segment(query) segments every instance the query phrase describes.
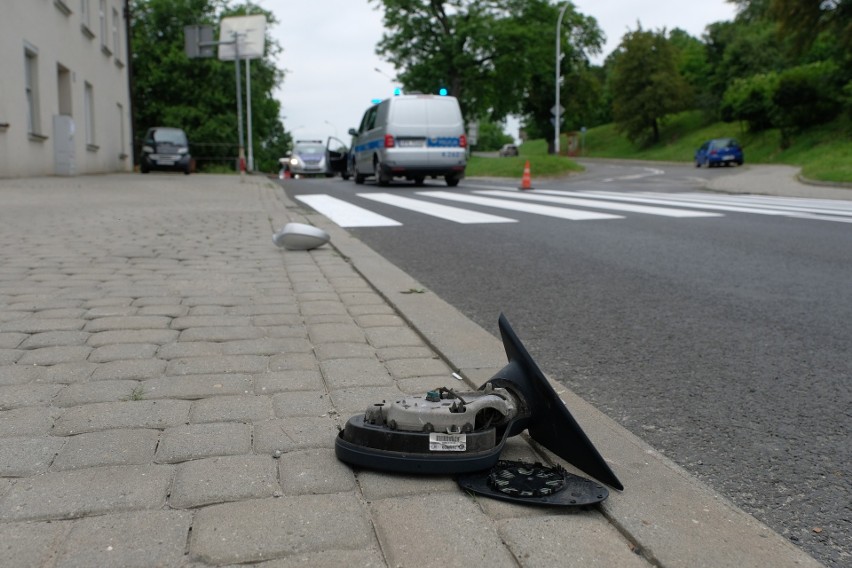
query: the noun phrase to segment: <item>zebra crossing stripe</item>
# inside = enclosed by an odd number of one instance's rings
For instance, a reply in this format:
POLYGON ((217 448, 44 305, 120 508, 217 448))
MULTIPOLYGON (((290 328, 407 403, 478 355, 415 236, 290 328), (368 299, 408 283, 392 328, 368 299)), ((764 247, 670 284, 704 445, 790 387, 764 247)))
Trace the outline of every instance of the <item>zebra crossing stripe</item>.
POLYGON ((447 220, 464 224, 491 223, 514 223, 518 220, 440 204, 394 195, 387 193, 359 193, 358 196, 367 199, 447 220))
POLYGON ((400 222, 394 220, 328 195, 322 194, 297 195, 295 198, 305 203, 318 212, 327 217, 341 227, 365 227, 402 226, 400 222))
POLYGON ((443 191, 418 192, 418 195, 486 206, 559 218, 571 220, 612 219, 621 219, 623 216, 570 209, 566 208, 507 200, 460 193, 454 193, 443 191))
POLYGON ((679 218, 710 217, 716 217, 723 216, 723 214, 683 209, 675 209, 642 205, 613 203, 604 201, 580 198, 543 195, 511 191, 484 190, 474 192, 480 194, 536 201, 547 202, 578 206, 656 215, 679 218))
MULTIPOLYGON (((678 198, 691 203, 713 203, 746 206, 755 206, 782 211, 786 211, 824 215, 852 216, 852 207, 847 203, 842 203, 838 205, 814 204, 805 201, 797 202, 784 199, 760 200, 754 200, 749 196, 715 196, 703 194, 679 194, 678 198)), ((666 194, 646 193, 646 195, 653 197, 659 197, 666 194)))

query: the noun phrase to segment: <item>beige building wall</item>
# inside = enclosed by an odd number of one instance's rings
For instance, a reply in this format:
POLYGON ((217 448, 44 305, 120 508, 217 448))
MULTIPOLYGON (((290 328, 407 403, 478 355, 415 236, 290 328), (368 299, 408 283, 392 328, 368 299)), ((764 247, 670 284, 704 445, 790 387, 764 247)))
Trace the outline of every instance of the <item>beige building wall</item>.
POLYGON ((22 177, 49 175, 74 175, 132 170, 132 154, 127 44, 124 0, 3 0, 0 12, 0 177, 22 177))

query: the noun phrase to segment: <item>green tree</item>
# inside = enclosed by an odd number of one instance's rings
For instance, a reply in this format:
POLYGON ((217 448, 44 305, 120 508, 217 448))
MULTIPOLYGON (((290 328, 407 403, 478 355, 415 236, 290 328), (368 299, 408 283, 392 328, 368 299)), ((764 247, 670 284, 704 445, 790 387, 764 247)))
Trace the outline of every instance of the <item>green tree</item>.
POLYGON ((613 96, 613 117, 616 123, 616 128, 636 144, 657 143, 660 139, 660 126, 666 115, 685 109, 689 100, 689 91, 687 83, 679 73, 676 50, 668 40, 664 31, 655 32, 642 30, 640 25, 637 30, 626 33, 613 57, 611 92, 613 96))
MULTIPOLYGON (((546 0, 370 0, 383 7, 386 32, 377 47, 377 52, 393 64, 406 90, 434 92, 442 86, 459 99, 465 116, 486 116, 498 121, 513 113, 523 114, 527 125, 553 135, 550 110, 554 104, 555 74, 555 29, 559 8, 546 0)), ((598 52, 602 43, 601 33, 594 19, 578 14, 572 5, 566 13, 562 29, 562 46, 565 57, 562 63, 562 74, 567 79, 574 72, 581 73, 577 63, 587 62, 589 54, 598 52)))
MULTIPOLYGON (((227 0, 131 0, 132 83, 131 92, 134 110, 134 131, 138 139, 149 126, 164 125, 183 128, 189 136, 199 167, 203 168, 209 159, 224 159, 234 165, 237 152, 236 88, 234 64, 213 58, 190 60, 184 52, 184 26, 197 24, 217 26, 221 16, 245 15, 247 6, 230 5, 227 0)), ((271 94, 283 77, 271 61, 280 48, 267 37, 266 57, 251 63, 253 136, 257 169, 272 171, 289 143, 289 137, 279 119, 280 104, 271 94)), ((275 23, 272 14, 253 7, 251 13, 263 13, 269 23, 275 23)))
POLYGON ((498 150, 505 144, 509 144, 514 142, 513 137, 505 133, 503 124, 484 118, 478 121, 479 127, 478 138, 474 148, 478 151, 489 151, 498 150))

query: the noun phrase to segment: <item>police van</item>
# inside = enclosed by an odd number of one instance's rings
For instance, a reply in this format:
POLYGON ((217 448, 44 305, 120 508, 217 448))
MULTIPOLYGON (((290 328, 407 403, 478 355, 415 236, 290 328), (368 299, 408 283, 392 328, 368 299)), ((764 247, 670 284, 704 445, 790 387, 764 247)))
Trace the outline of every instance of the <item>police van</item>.
POLYGON ((358 129, 350 129, 349 133, 353 138, 350 156, 350 168, 356 184, 363 184, 366 177, 374 177, 379 186, 387 186, 394 177, 409 179, 419 186, 427 176, 435 177, 442 176, 450 187, 456 186, 463 177, 466 165, 467 138, 458 101, 455 97, 425 94, 412 94, 392 96, 369 108, 364 114, 358 129))

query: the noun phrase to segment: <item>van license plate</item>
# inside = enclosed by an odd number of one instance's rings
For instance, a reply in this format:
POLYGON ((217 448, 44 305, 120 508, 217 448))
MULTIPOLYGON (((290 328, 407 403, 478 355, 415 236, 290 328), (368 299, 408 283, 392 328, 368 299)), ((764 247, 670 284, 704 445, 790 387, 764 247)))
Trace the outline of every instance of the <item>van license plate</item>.
POLYGON ((421 139, 399 139, 397 142, 400 147, 422 147, 424 141, 421 139))

